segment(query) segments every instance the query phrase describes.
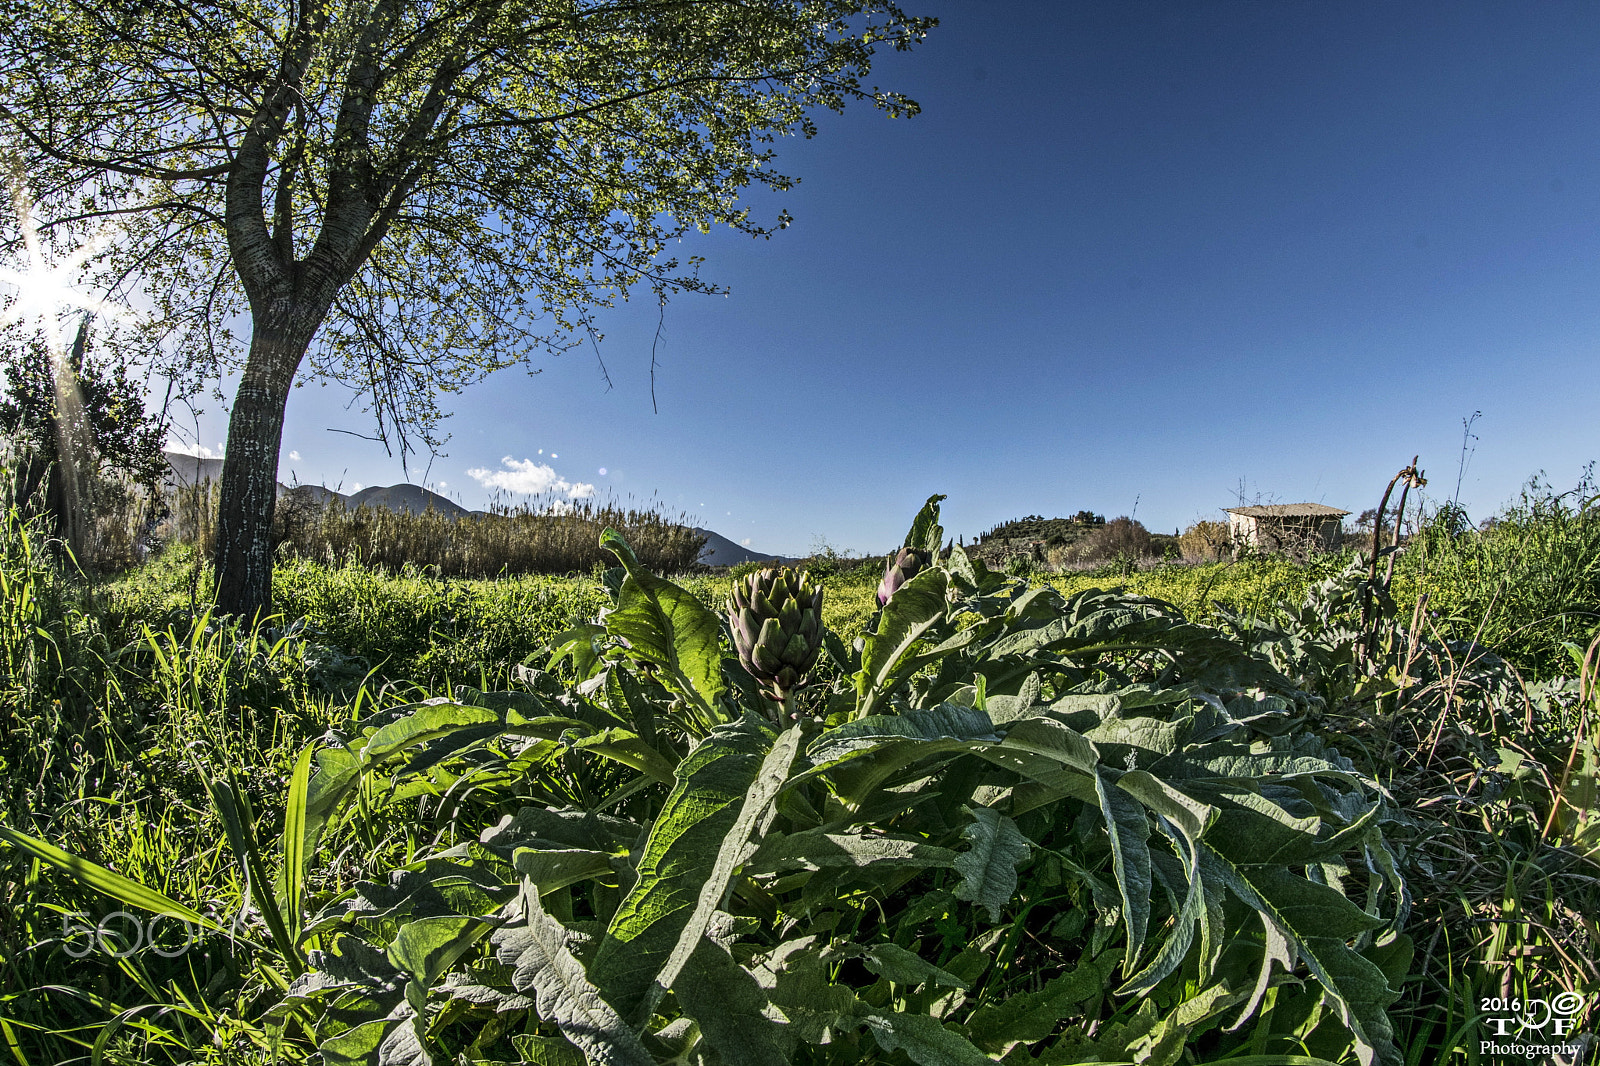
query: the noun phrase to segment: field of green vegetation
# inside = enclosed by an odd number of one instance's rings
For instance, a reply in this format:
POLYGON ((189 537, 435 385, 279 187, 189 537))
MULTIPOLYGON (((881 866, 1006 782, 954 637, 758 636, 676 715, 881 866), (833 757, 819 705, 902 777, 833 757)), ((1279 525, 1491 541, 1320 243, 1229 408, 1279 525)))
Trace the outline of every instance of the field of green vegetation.
POLYGON ((769 586, 755 568, 659 576, 617 536, 604 563, 578 575, 459 579, 398 559, 284 550, 274 580, 276 616, 254 625, 210 614, 195 547, 174 544, 140 568, 92 583, 75 574, 37 524, 5 509, 0 550, 0 1059, 21 1063, 761 1064, 1389 1063, 1500 1062, 1486 1041, 1556 1044, 1595 1029, 1600 973, 1600 819, 1596 819, 1600 507, 1535 484, 1483 531, 1443 508, 1397 553, 1148 565, 1124 557, 1093 571, 993 570, 944 538, 935 498, 913 521, 897 571, 819 558, 803 591, 769 586))

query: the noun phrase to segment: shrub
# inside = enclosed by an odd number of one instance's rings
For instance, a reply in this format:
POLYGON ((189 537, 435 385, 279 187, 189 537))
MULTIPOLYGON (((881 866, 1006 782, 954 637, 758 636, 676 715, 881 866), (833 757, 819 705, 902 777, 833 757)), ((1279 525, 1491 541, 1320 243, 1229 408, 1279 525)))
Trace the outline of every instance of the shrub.
POLYGON ((1179 546, 1184 559, 1196 562, 1207 562, 1219 560, 1227 553, 1230 543, 1228 527, 1225 523, 1211 520, 1200 520, 1189 527, 1179 536, 1179 546))
POLYGON ((1077 545, 1077 558, 1084 562, 1100 562, 1119 558, 1140 559, 1151 553, 1151 535, 1143 524, 1126 516, 1120 516, 1097 528, 1077 545))

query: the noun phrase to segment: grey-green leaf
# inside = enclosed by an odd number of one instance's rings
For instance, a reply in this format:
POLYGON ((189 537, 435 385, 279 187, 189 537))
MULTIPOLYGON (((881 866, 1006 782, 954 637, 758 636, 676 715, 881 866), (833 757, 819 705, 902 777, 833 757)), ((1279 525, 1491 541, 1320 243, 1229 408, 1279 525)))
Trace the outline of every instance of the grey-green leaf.
POLYGON ((491 937, 499 961, 515 968, 511 981, 518 990, 534 995, 538 1016, 558 1026, 564 1037, 600 1066, 655 1066, 654 1059, 631 1029, 589 980, 580 961, 570 951, 568 930, 542 910, 537 891, 528 886, 505 911, 512 923, 496 931, 491 937))
POLYGON ((923 571, 901 586, 883 609, 875 632, 865 636, 860 670, 856 676, 859 715, 866 715, 904 680, 909 671, 897 670, 916 644, 945 616, 948 575, 944 570, 935 568, 923 571))
POLYGON ((1015 893, 1018 881, 1015 867, 1029 855, 1030 843, 1010 818, 990 807, 967 808, 976 821, 963 830, 962 837, 970 843, 969 849, 957 855, 954 864, 963 879, 953 892, 956 898, 973 902, 986 909, 992 922, 998 922, 1003 909, 1015 893))
POLYGON ((908 1057, 919 1066, 992 1066, 994 1061, 965 1038, 929 1015, 912 1013, 872 1014, 866 1019, 868 1028, 879 1045, 886 1051, 903 1050, 908 1057))

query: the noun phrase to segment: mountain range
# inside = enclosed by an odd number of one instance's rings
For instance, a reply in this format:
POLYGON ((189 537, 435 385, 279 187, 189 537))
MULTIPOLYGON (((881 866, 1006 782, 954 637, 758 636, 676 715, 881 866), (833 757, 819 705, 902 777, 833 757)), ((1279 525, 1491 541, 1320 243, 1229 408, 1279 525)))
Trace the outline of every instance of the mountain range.
MULTIPOLYGON (((325 504, 336 500, 349 507, 365 506, 415 514, 431 510, 453 517, 479 517, 488 513, 481 510, 470 510, 451 500, 421 486, 407 483, 391 486, 368 486, 348 495, 324 486, 302 485, 288 486, 280 482, 277 487, 280 498, 291 490, 307 494, 317 503, 325 504)), ((219 458, 210 458, 169 451, 165 455, 170 470, 163 483, 168 492, 221 479, 223 461, 219 458)), ((695 532, 707 538, 699 558, 701 563, 710 566, 730 566, 749 561, 777 560, 788 564, 794 560, 754 551, 708 529, 694 527, 695 532)))

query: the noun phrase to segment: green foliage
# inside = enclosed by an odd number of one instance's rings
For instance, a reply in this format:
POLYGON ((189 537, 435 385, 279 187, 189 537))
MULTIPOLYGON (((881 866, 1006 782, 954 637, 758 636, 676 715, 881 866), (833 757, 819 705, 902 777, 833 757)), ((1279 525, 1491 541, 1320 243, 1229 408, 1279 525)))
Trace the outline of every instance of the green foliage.
MULTIPOLYGON (((486 1047, 484 1025, 509 1013, 530 1037, 564 1038, 594 1061, 650 1062, 687 1054, 728 1062, 875 1061, 873 1046, 926 1065, 986 1061, 1024 1043, 1046 1057, 1080 1049, 1092 1021, 1119 1058, 1155 1032, 1103 985, 1118 970, 1120 991, 1173 1007, 1199 996, 1211 1009, 1185 1014, 1153 1038, 1165 1046, 1300 1048, 1306 1036, 1257 1012, 1263 997, 1327 996, 1337 1011, 1318 1026, 1365 1061, 1397 1061, 1385 1007, 1397 994, 1362 952, 1400 925, 1404 886, 1384 854, 1382 794, 1314 730, 1316 700, 1244 648, 1150 600, 1095 592, 1070 598, 992 574, 956 550, 899 589, 831 684, 794 696, 811 713, 776 731, 755 682, 725 656, 726 689, 701 689, 679 665, 702 656, 704 634, 647 605, 694 601, 631 563, 615 608, 558 653, 580 668, 576 688, 534 669, 522 674, 526 690, 401 707, 329 749, 341 759, 314 776, 349 797, 377 770, 402 794, 455 795, 453 819, 491 827, 473 843, 423 854, 394 875, 336 896, 307 924, 313 968, 291 986, 282 1016, 310 1019, 325 1057, 379 1064, 486 1047), (411 928, 448 929, 433 951, 464 968, 405 966, 401 952, 411 928), (1034 1007, 1039 980, 1054 991, 1049 1021, 1034 1007), (1056 931, 1023 947, 1018 934, 1029 922, 1056 931), (529 803, 558 784, 576 803, 529 803), (1144 656, 1159 647, 1172 665, 1152 674, 1144 656), (663 797, 652 765, 676 767, 663 797), (1225 1005, 1246 1035, 1221 1032, 1225 1005)), ((331 825, 350 798, 321 805, 331 825)))
MULTIPOLYGON (((660 579, 638 562, 596 578, 457 582, 287 562, 278 582, 313 618, 251 627, 187 609, 181 557, 97 594, 62 579, 17 528, 3 570, 31 612, 6 637, 25 656, 60 647, 11 679, 17 725, 60 766, 0 822, 0 1041, 24 1062, 395 1062, 961 1063, 1466 1061, 1487 1032, 1480 996, 1596 995, 1595 794, 1595 648, 1563 648, 1568 675, 1525 687, 1502 660, 1428 633, 1403 570, 1392 586, 1359 558, 1300 567, 1283 560, 1136 570, 1139 591, 1103 591, 1082 575, 1050 575, 1050 585, 1003 577, 954 548, 876 607, 881 565, 828 578, 823 654, 784 720, 739 661, 720 618, 727 578, 660 579), (147 906, 200 915, 188 952, 72 955, 105 915, 147 906)), ((175 918, 158 935, 164 950, 184 946, 175 918)), ((110 918, 111 944, 130 943, 127 918, 110 918)))
POLYGON ((1480 530, 1470 529, 1459 512, 1443 508, 1426 523, 1399 559, 1399 571, 1414 575, 1420 592, 1428 596, 1427 610, 1441 633, 1459 641, 1473 641, 1495 650, 1535 677, 1544 678, 1564 670, 1569 661, 1564 644, 1586 645, 1600 630, 1600 507, 1593 484, 1587 480, 1572 492, 1558 494, 1536 479, 1525 487, 1519 499, 1480 530))

